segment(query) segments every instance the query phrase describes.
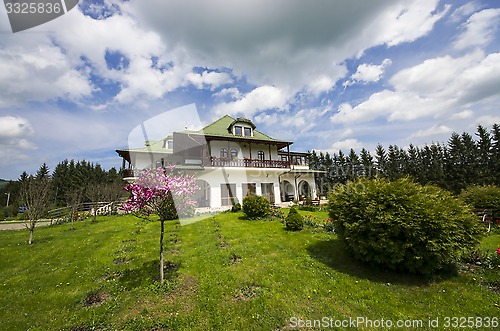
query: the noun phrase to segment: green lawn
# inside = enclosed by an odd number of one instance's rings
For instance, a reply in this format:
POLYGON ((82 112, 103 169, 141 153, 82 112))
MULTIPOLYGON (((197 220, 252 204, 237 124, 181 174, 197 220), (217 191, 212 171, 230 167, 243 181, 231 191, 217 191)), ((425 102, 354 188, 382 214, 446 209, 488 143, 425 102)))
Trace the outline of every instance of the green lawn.
MULTIPOLYGON (((318 228, 308 228, 300 232, 286 232, 278 221, 245 221, 240 213, 224 213, 180 227, 172 222, 166 227, 170 232, 166 237, 167 260, 166 285, 160 287, 157 281, 158 242, 160 224, 128 216, 99 218, 97 224, 86 221, 77 223, 73 232, 69 224, 36 229, 32 246, 27 245, 28 231, 0 231, 0 329, 5 330, 270 330, 289 330, 298 319, 311 320, 327 317, 336 320, 365 317, 372 320, 423 320, 423 330, 428 329, 428 320, 439 318, 442 327, 446 317, 498 317, 500 313, 500 296, 483 284, 479 273, 461 273, 457 276, 441 276, 430 281, 417 277, 386 272, 357 264, 346 255, 335 236, 318 228)), ((483 249, 492 251, 500 240, 500 234, 485 238, 483 249)), ((300 212, 304 215, 311 214, 319 219, 328 217, 326 212, 300 212)), ((360 324, 357 329, 368 330, 372 328, 360 324)))

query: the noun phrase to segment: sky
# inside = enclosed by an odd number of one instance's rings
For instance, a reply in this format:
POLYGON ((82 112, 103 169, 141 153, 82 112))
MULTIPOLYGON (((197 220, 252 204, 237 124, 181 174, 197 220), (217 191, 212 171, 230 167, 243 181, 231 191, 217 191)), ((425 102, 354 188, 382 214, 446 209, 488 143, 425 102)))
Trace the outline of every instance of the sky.
MULTIPOLYGON (((500 123, 500 1, 410 0, 272 0, 211 0, 117 0, 97 1, 81 0, 76 8, 51 22, 17 33, 12 33, 5 8, 0 5, 0 179, 17 179, 23 171, 33 173, 45 162, 52 169, 63 159, 88 160, 108 168, 121 166, 121 160, 114 150, 130 147, 127 139, 137 126, 170 110, 189 105, 199 116, 188 115, 179 126, 196 129, 226 114, 251 119, 260 131, 279 139, 293 141, 292 151, 318 150, 332 153, 364 148, 373 151, 377 144, 407 147, 410 143, 420 146, 434 142, 446 142, 452 132, 475 132, 478 124, 491 128, 492 123, 500 123)), ((170 134, 159 132, 152 140, 170 134)))

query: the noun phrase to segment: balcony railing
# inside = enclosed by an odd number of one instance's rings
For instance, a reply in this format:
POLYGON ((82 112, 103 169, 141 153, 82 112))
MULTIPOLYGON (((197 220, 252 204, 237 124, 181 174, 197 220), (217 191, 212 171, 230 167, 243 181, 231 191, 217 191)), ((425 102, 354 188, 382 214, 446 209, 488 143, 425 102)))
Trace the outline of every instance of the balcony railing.
POLYGON ((205 165, 215 167, 243 167, 266 168, 289 168, 291 164, 287 161, 275 160, 266 160, 250 159, 246 158, 242 159, 237 159, 221 158, 211 157, 209 161, 210 163, 205 165))

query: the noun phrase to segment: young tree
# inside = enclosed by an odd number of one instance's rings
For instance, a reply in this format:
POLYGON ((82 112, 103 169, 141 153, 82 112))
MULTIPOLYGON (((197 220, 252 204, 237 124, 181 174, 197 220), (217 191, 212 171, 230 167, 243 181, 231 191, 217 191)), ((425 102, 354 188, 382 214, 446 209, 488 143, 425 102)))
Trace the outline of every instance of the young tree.
POLYGON ((36 225, 45 212, 51 199, 50 192, 51 192, 50 185, 50 181, 48 177, 40 176, 35 177, 31 176, 26 177, 22 176, 21 181, 21 201, 26 207, 26 215, 25 226, 30 230, 29 242, 30 246, 33 242, 33 234, 36 225))
POLYGON ((166 173, 164 169, 160 168, 152 170, 145 170, 140 173, 139 177, 135 183, 127 185, 125 189, 131 194, 128 200, 123 206, 124 210, 138 213, 144 215, 149 215, 155 212, 159 217, 161 225, 160 240, 160 283, 163 284, 164 280, 164 262, 163 249, 164 227, 165 221, 178 219, 179 215, 185 215, 187 211, 193 208, 195 201, 191 199, 197 188, 194 177, 188 175, 174 174, 174 168, 170 169, 169 173, 166 173))
POLYGON ((83 188, 78 188, 80 189, 75 189, 71 192, 69 193, 68 197, 68 201, 70 212, 72 230, 74 230, 74 221, 77 216, 77 213, 82 203, 84 192, 83 188))

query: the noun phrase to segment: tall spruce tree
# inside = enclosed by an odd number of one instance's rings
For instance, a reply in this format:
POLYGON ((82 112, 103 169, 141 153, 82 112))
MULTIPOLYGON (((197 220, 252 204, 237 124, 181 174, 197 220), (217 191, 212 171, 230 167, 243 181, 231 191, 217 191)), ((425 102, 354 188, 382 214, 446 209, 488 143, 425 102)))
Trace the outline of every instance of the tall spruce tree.
POLYGON ((376 173, 376 177, 386 177, 387 169, 386 170, 387 162, 387 155, 385 151, 385 150, 381 144, 376 145, 375 155, 376 173))
POLYGON ((493 184, 494 180, 492 170, 493 167, 492 162, 492 143, 490 134, 486 128, 480 125, 479 124, 476 134, 479 138, 477 142, 477 161, 478 165, 477 174, 477 184, 484 185, 493 184))
POLYGON ((494 177, 494 183, 498 186, 500 186, 500 125, 498 124, 494 124, 492 128, 491 134, 492 138, 492 148, 491 152, 492 164, 492 173, 494 177))

